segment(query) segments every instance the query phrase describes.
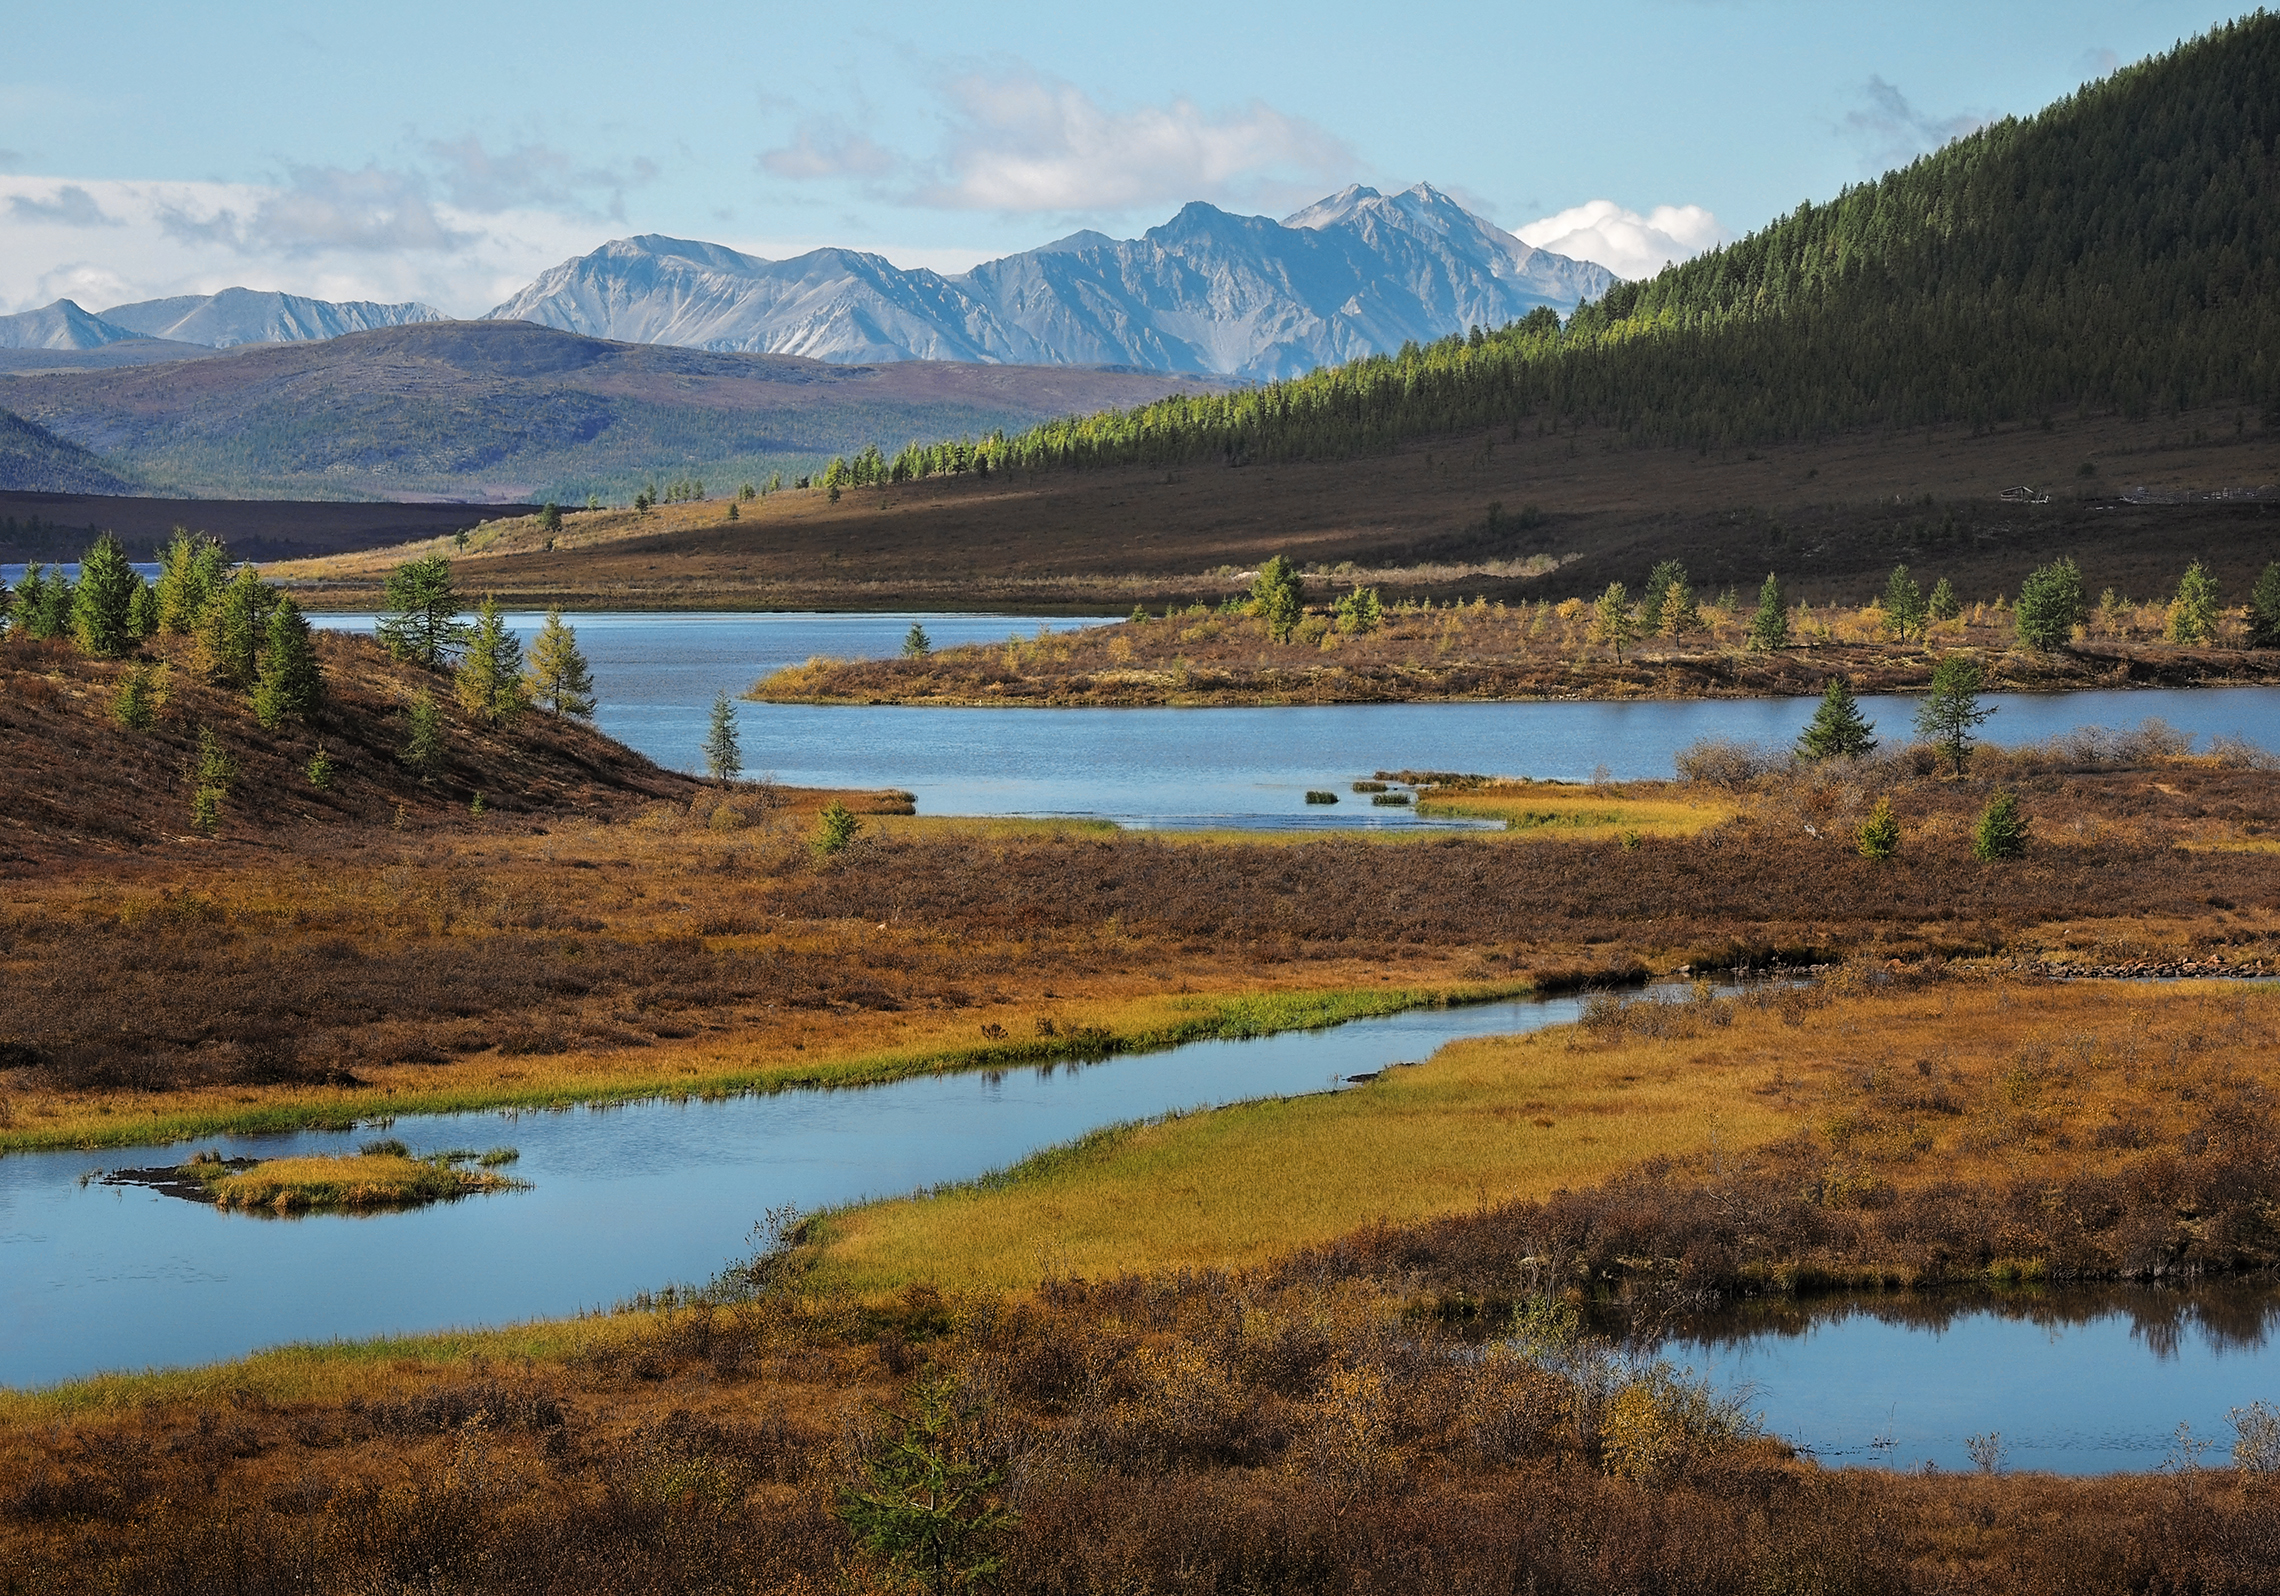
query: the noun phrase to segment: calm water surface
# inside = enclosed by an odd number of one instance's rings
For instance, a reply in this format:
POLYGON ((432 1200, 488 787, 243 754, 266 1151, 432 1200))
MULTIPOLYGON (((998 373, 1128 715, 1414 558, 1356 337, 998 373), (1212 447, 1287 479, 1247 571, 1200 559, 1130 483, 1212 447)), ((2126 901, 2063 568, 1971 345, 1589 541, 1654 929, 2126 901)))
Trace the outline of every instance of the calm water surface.
MULTIPOLYGON (((971 1178, 1098 1127, 1192 1107, 1330 1089, 1346 1077, 1417 1059, 1456 1037, 1527 1031, 1574 1018, 1577 999, 1419 1010, 1318 1031, 1189 1046, 1088 1065, 935 1076, 868 1088, 553 1112, 404 1117, 388 1131, 418 1152, 512 1144, 523 1156, 510 1170, 533 1189, 366 1217, 332 1215, 283 1220, 230 1213, 137 1187, 81 1183, 90 1171, 180 1163, 191 1146, 0 1157, 0 1385, 39 1385, 103 1369, 205 1362, 276 1343, 566 1315, 670 1283, 704 1281, 736 1255, 750 1226, 769 1207, 792 1202, 806 1210, 971 1178)), ((199 1140, 231 1157, 348 1152, 376 1131, 199 1140)))
POLYGON ((1965 1296, 1851 1298, 1742 1311, 1714 1320, 1662 1345, 1661 1354, 1745 1395, 1771 1430, 1833 1465, 1969 1469, 1968 1438, 1999 1434, 2005 1467, 2081 1473, 2156 1469, 2212 1442, 2201 1463, 2222 1465, 2234 1440, 2227 1411, 2257 1401, 2280 1404, 2280 1294, 2267 1283, 2172 1290, 2138 1286, 1965 1296))
MULTIPOLYGON (((1804 727, 1817 699, 1677 702, 1462 704, 1183 709, 973 709, 738 705, 745 767, 800 786, 894 786, 916 792, 921 814, 1094 815, 1137 826, 1215 824, 1292 827, 1417 824, 1413 816, 1356 803, 1345 786, 1380 769, 1453 770, 1581 781, 1603 766, 1614 779, 1669 777, 1677 751, 1705 736, 1787 743, 1804 727), (1336 789, 1346 800, 1329 811, 1304 804, 1309 788, 1336 789)), ((694 768, 715 692, 740 693, 768 671, 815 656, 875 657, 895 654, 914 620, 941 646, 1088 623, 1000 615, 612 614, 570 616, 598 680, 601 728, 671 768, 694 768)), ((2231 735, 2280 748, 2280 687, 1989 696, 1998 712, 1983 730, 1991 742, 2031 742, 2086 725, 2133 726, 2152 715, 2200 736, 2231 735)), ((1906 737, 1916 700, 1884 697, 1861 702, 1887 736, 1906 737)), ((325 616, 322 624, 369 631, 371 616, 325 616)), ((541 617, 509 617, 527 641, 541 617)))

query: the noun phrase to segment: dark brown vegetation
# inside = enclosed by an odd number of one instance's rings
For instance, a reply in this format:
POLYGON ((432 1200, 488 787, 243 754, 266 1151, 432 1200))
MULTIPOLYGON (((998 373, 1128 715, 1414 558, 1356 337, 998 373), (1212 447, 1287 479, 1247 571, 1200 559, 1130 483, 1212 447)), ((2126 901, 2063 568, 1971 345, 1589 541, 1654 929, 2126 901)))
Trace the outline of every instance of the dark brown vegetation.
MULTIPOLYGON (((2228 409, 2138 421, 2102 416, 2034 426, 1875 433, 1711 453, 1620 446, 1612 430, 1504 428, 1350 461, 994 474, 847 490, 836 504, 820 492, 786 492, 743 507, 733 523, 723 501, 570 518, 552 553, 541 535, 503 540, 464 567, 462 581, 520 607, 998 609, 1101 614, 1218 599, 1247 585, 1218 572, 1249 570, 1276 553, 1327 572, 1345 562, 1374 573, 1387 597, 1557 599, 1623 581, 1635 589, 1658 560, 1680 559, 1704 596, 1731 586, 1750 592, 1773 569, 1813 605, 1865 602, 1903 560, 1929 585, 1944 574, 1968 602, 2014 592, 2027 572, 2061 555, 2075 557, 2093 594, 2110 585, 2139 600, 2168 593, 2191 560, 2207 559, 2226 596, 2243 594, 2270 557, 2280 502, 2127 504, 2117 496, 2139 485, 2179 495, 2280 484, 2280 432, 2228 409), (2048 504, 2003 503, 2000 494, 2022 484, 2051 492, 2048 504)), ((371 608, 393 556, 367 554, 275 571, 309 607, 371 608)), ((1315 579, 1306 596, 1320 603, 1341 583, 1315 579)))
POLYGON ((476 527, 482 520, 523 515, 536 506, 433 503, 183 499, 0 491, 0 561, 76 561, 104 529, 116 533, 134 560, 149 560, 178 525, 221 538, 238 558, 262 561, 312 557, 449 535, 476 527))
POLYGON ((1830 1472, 1793 1457, 1694 1386, 1577 1336, 1567 1308, 1543 1296, 1484 1354, 1478 1331, 1416 1316, 1378 1284, 1306 1261, 1274 1274, 1051 1282, 1031 1300, 944 1296, 924 1286, 872 1307, 785 1292, 616 1320, 563 1361, 373 1367, 350 1395, 265 1390, 259 1377, 116 1408, 19 1421, 0 1433, 0 1590, 317 1591, 678 1592, 902 1589, 840 1521, 841 1492, 872 1482, 903 1417, 932 1417, 928 1455, 1000 1480, 988 1494, 1015 1518, 967 1554, 996 1557, 1004 1591, 1733 1593, 1737 1592, 2267 1591, 2280 1560, 2280 1519, 2269 1476, 2220 1470, 2105 1479, 1830 1472))
POLYGON ((2280 651, 2245 647, 2245 620, 2228 615, 2225 647, 2178 647, 2159 643, 2158 605, 2128 613, 2145 617, 2057 652, 2018 647, 2008 613, 1979 604, 1923 641, 1900 642, 1883 635, 1881 610, 1793 613, 1797 645, 1769 652, 1748 647, 1749 604, 1708 604, 1684 634, 1639 638, 1620 661, 1592 632, 1592 609, 1580 600, 1510 606, 1478 600, 1448 608, 1397 606, 1374 633, 1343 635, 1323 610, 1306 615, 1289 641, 1274 642, 1262 618, 1205 609, 895 659, 815 659, 777 671, 752 687, 750 697, 775 702, 977 705, 1199 705, 1545 699, 1796 697, 1816 695, 1833 675, 1847 677, 1856 693, 1922 693, 1942 655, 1964 649, 1979 658, 1989 690, 2037 691, 2280 681, 2280 651))

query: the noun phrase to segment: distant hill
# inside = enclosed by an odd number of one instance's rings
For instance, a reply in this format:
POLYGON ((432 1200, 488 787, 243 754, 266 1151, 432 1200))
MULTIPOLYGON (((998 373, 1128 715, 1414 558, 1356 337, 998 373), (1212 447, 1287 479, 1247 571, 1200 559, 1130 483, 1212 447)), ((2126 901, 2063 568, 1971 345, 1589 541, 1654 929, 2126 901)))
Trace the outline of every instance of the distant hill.
POLYGON ((1209 380, 1128 372, 906 362, 871 367, 605 342, 518 322, 415 323, 323 341, 249 347, 179 362, 114 370, 26 374, 0 379, 0 402, 80 449, 96 451, 158 492, 195 497, 539 499, 629 498, 639 482, 696 476, 720 487, 782 471, 802 475, 835 454, 874 440, 987 434, 1056 415, 1144 403, 1172 392, 1211 392, 1209 380))
POLYGON ((1005 443, 991 458, 1024 465, 1345 458, 1423 437, 1488 429, 1609 428, 1621 444, 1684 444, 1706 449, 1928 423, 1992 424, 2097 410, 2142 418, 2224 402, 2280 417, 2280 208, 2280 17, 2260 13, 2087 87, 2030 119, 2006 119, 1823 205, 1806 205, 1761 232, 1582 306, 1565 327, 1543 314, 1479 339, 1450 339, 1393 358, 1373 357, 1239 394, 1177 398, 1135 413, 1060 421, 1005 443))
POLYGON ((1355 186, 1283 220, 1235 216, 1198 202, 1136 241, 1086 232, 949 277, 922 269, 905 271, 876 255, 833 248, 772 262, 714 245, 650 235, 616 241, 554 268, 489 314, 608 338, 859 363, 907 360, 1103 365, 1266 379, 1516 319, 1543 305, 1562 313, 1607 292, 1616 279, 1602 267, 1535 250, 1424 184, 1392 196, 1355 186))
POLYGON ((420 303, 331 302, 278 292, 231 288, 212 295, 182 296, 115 306, 100 313, 100 320, 140 336, 225 349, 242 345, 331 339, 353 332, 446 319, 441 311, 420 303))
POLYGON ((125 494, 135 492, 135 487, 95 454, 5 410, 0 410, 0 490, 85 494, 125 494))

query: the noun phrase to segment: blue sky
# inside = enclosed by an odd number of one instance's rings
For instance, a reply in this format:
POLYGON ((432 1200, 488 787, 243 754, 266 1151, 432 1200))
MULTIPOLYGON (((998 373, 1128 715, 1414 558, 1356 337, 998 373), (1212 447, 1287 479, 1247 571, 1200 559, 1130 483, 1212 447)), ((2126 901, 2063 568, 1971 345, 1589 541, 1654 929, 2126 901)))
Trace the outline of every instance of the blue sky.
POLYGON ((50 3, 13 8, 0 57, 0 312, 72 297, 89 307, 242 283, 342 298, 423 299, 455 314, 478 314, 552 263, 629 232, 666 232, 780 256, 835 243, 949 271, 1087 226, 1130 237, 1194 199, 1277 216, 1355 180, 1390 188, 1426 179, 1522 237, 1634 272, 1749 229, 2002 114, 2030 112, 2091 78, 2234 16, 2235 8, 2148 0, 1837 5, 1745 0, 1354 4, 965 5, 587 4, 119 4, 93 10, 50 3))

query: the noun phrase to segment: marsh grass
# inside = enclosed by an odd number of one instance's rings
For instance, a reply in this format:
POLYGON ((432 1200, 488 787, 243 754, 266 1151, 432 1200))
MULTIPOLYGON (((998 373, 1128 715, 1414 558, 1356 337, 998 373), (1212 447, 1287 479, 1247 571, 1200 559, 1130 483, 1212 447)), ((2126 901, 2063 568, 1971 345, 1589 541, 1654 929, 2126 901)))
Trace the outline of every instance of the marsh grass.
POLYGON ((235 1169, 217 1159, 197 1158, 179 1168, 204 1184, 208 1200, 225 1209, 260 1210, 278 1214, 413 1207, 475 1194, 522 1188, 528 1184, 484 1170, 458 1167, 479 1159, 489 1166, 513 1161, 514 1149, 498 1148, 487 1154, 451 1150, 413 1159, 403 1151, 401 1143, 385 1143, 353 1156, 311 1156, 259 1161, 249 1168, 235 1169))
POLYGON ((1581 842, 1606 842, 1630 833, 1643 837, 1689 838, 1732 821, 1741 811, 1741 804, 1720 797, 1653 783, 1650 796, 1612 794, 1555 783, 1495 782, 1461 788, 1447 795, 1428 787, 1417 795, 1418 814, 1505 820, 1509 834, 1581 842))
MULTIPOLYGON (((2184 1219, 2171 1206, 2200 1179, 2179 1163, 2218 1145, 2254 1154, 2280 1077, 2280 989, 2206 984, 2024 983, 1850 969, 1806 986, 1769 986, 1729 1000, 1700 987, 1684 1002, 1598 996, 1575 1027, 1450 1044, 1419 1068, 1393 1070, 1355 1091, 1242 1105, 1105 1131, 984 1180, 923 1197, 842 1210, 822 1221, 820 1267, 855 1290, 883 1290, 911 1281, 1006 1289, 1035 1276, 1044 1236, 1066 1269, 1083 1275, 1245 1265, 1374 1226, 1510 1211, 1638 1169, 1654 1170, 1668 1211, 1696 1213, 1667 1188, 1751 1171, 1802 1209, 1746 1247, 1724 1238, 1699 1255, 1706 1284, 1889 1283, 1959 1277, 1995 1280, 2233 1268, 2280 1260, 2248 1207, 2210 1197, 2184 1219), (2021 1225, 2011 1208, 2070 1178, 2087 1184, 2057 1209, 2093 1229, 2021 1225)), ((1624 1255, 1687 1257, 1688 1235, 1624 1246, 1617 1229, 1601 1240, 1624 1255)), ((1594 1256, 1593 1268, 1627 1273, 1614 1257, 1594 1256)))

